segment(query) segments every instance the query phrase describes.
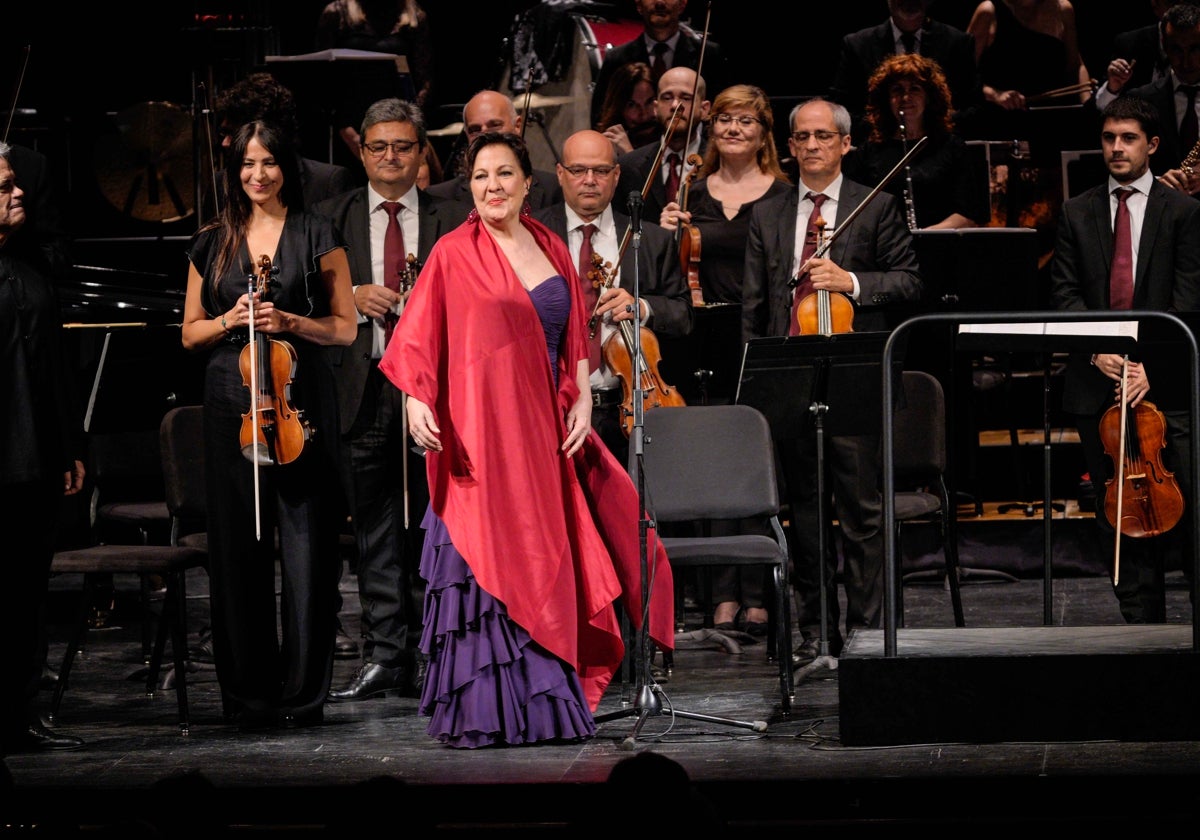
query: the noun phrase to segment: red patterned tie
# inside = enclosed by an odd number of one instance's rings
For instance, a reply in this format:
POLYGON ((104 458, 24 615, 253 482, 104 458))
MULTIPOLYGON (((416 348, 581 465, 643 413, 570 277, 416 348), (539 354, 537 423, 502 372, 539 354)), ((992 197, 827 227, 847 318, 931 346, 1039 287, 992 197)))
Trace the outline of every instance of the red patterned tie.
MULTIPOLYGON (((595 224, 589 223, 581 226, 582 241, 579 253, 578 271, 584 291, 584 298, 589 319, 596 306, 599 290, 588 276, 593 270, 593 256, 592 237, 598 228, 595 224)), ((601 330, 597 324, 594 336, 589 338, 589 372, 595 371, 600 367, 601 359, 601 330)))
MULTIPOLYGON (((398 202, 385 201, 381 204, 389 215, 389 219, 385 234, 383 267, 384 283, 387 288, 398 292, 401 287, 401 272, 405 266, 405 251, 402 231, 398 216, 402 205, 398 202)), ((399 316, 390 311, 384 316, 385 328, 385 346, 390 340, 399 316)))
POLYGON ((1114 225, 1114 245, 1110 275, 1110 308, 1116 310, 1127 310, 1132 307, 1133 287, 1133 266, 1131 229, 1127 200, 1136 190, 1118 189, 1114 193, 1118 201, 1114 225))
MULTIPOLYGON (((805 197, 814 203, 813 209, 808 220, 800 264, 802 265, 808 261, 816 251, 818 239, 824 226, 824 221, 820 215, 820 208, 827 196, 808 192, 805 197)), ((789 328, 789 335, 799 335, 798 312, 800 301, 813 292, 813 287, 808 272, 804 272, 800 277, 794 292, 789 328)))
POLYGON ((681 160, 679 154, 672 152, 667 156, 667 160, 669 167, 668 177, 666 183, 666 199, 668 203, 676 200, 681 180, 681 160))

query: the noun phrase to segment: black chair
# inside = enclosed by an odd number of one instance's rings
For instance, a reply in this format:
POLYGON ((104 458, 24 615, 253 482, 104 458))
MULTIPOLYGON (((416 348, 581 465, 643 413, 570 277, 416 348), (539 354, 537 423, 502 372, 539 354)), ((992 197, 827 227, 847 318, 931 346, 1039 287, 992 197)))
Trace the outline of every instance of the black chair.
POLYGON ((56 553, 51 564, 51 574, 82 574, 84 582, 79 609, 61 665, 49 712, 50 721, 56 720, 77 653, 84 649, 91 610, 99 596, 107 592, 112 575, 135 574, 143 581, 151 575, 162 579, 163 595, 157 616, 151 599, 142 599, 145 629, 157 624, 146 676, 146 697, 154 697, 169 634, 173 658, 173 685, 177 700, 180 733, 188 735, 190 725, 187 697, 188 656, 186 622, 186 572, 207 565, 207 550, 183 543, 175 537, 185 521, 195 522, 196 504, 203 505, 203 466, 198 407, 172 409, 164 418, 161 425, 163 473, 172 477, 166 489, 173 543, 162 545, 139 543, 124 544, 104 543, 56 553), (184 453, 183 462, 177 462, 178 453, 184 453))
MULTIPOLYGON (((782 712, 789 713, 794 690, 792 667, 788 544, 779 517, 780 506, 773 441, 766 418, 755 408, 745 405, 701 405, 658 409, 644 413, 643 470, 647 513, 659 526, 723 520, 761 519, 770 535, 752 533, 724 536, 661 536, 673 570, 696 568, 706 571, 718 566, 743 566, 770 570, 773 586, 768 608, 767 656, 778 661, 782 712)), ((638 479, 636 457, 630 459, 634 480, 638 479)))
MULTIPOLYGON (((955 511, 951 505, 945 478, 947 455, 946 405, 942 386, 934 376, 922 371, 904 371, 902 379, 904 403, 893 415, 893 450, 896 545, 900 545, 901 528, 906 524, 933 523, 939 528, 945 561, 944 578, 950 590, 955 626, 965 626, 960 589, 960 575, 956 536, 952 521, 955 511)), ((918 580, 922 572, 901 576, 901 590, 904 581, 918 580)), ((903 603, 898 593, 897 604, 903 603)))

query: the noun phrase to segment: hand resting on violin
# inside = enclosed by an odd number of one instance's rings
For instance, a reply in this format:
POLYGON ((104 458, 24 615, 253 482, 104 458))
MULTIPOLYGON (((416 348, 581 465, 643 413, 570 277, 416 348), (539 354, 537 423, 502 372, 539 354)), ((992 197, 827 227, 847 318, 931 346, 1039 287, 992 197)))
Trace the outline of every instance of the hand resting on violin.
POLYGON ((676 201, 670 201, 663 209, 660 214, 660 226, 670 231, 674 231, 680 224, 690 224, 692 219, 690 211, 682 211, 680 204, 676 201))
MULTIPOLYGON (((1141 363, 1129 362, 1126 375, 1129 406, 1134 408, 1148 395, 1150 388, 1148 378, 1141 363)), ((1093 364, 1106 376, 1115 381, 1115 401, 1119 401, 1121 397, 1121 372, 1123 356, 1117 354, 1095 354, 1093 364)))
POLYGON ((808 262, 808 272, 814 289, 822 289, 834 292, 839 292, 853 297, 855 289, 854 280, 850 273, 842 269, 829 258, 812 258, 808 262))
MULTIPOLYGON (((619 287, 602 290, 599 299, 599 305, 596 310, 597 314, 602 317, 607 313, 611 313, 611 320, 615 322, 630 320, 634 318, 633 304, 635 299, 629 290, 619 287)), ((647 316, 647 304, 645 300, 640 300, 641 317, 639 323, 647 316)))
POLYGON ((368 318, 381 318, 389 312, 397 312, 396 307, 406 299, 408 293, 401 293, 378 284, 367 284, 354 287, 353 295, 355 307, 359 313, 368 318))

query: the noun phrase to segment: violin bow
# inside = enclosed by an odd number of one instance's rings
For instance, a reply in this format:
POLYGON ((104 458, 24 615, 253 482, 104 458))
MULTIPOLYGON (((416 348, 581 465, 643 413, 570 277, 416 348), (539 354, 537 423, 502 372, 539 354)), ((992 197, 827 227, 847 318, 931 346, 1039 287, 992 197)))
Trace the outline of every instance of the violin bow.
POLYGON ((533 67, 531 63, 527 77, 524 106, 522 114, 521 129, 520 135, 522 139, 524 138, 526 126, 529 121, 529 117, 532 92, 533 76, 533 67))
MULTIPOLYGON (((692 95, 692 99, 684 145, 684 158, 681 162, 681 168, 687 164, 686 152, 691 142, 691 135, 694 127, 697 104, 696 102, 709 32, 709 24, 711 16, 712 4, 710 0, 706 8, 705 22, 697 64, 692 95)), ((680 243, 682 224, 677 224, 674 233, 674 240, 677 247, 680 243)), ((687 194, 686 187, 681 186, 685 199, 687 194)), ((680 209, 685 210, 686 201, 680 204, 680 209)))
POLYGON ((262 275, 261 260, 270 260, 264 254, 260 259, 260 268, 258 272, 252 272, 249 277, 248 288, 248 318, 250 357, 250 374, 252 438, 252 462, 254 466, 253 481, 255 516, 255 531, 256 541, 261 541, 261 519, 259 450, 258 433, 259 411, 259 396, 257 379, 258 351, 256 333, 254 322, 254 299, 256 280, 262 275))
POLYGON ((1117 471, 1117 491, 1116 508, 1114 528, 1115 532, 1114 548, 1113 586, 1119 582, 1119 572, 1123 511, 1123 490, 1127 425, 1128 383, 1127 379, 1128 361, 1128 354, 1122 357, 1121 382, 1121 413, 1119 431, 1120 438, 1118 448, 1117 471))
POLYGON ((21 69, 14 92, 8 118, 3 136, 3 142, 7 143, 12 124, 15 114, 27 68, 31 51, 31 45, 26 45, 24 57, 21 69))
POLYGON ((822 257, 826 254, 838 236, 842 234, 854 220, 882 190, 904 167, 917 151, 921 149, 928 139, 926 135, 917 140, 892 169, 850 213, 834 230, 825 237, 821 245, 814 253, 796 272, 797 278, 803 275, 811 261, 822 257))

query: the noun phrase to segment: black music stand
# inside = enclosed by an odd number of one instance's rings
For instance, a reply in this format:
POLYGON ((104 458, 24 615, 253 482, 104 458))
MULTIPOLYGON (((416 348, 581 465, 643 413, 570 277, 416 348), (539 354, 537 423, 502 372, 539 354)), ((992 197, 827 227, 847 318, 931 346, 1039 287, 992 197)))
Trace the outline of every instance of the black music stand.
MULTIPOLYGON (((1054 352, 1072 352, 1134 354, 1137 350, 1136 332, 1130 333, 1138 325, 1133 321, 1085 322, 1052 322, 965 324, 959 327, 959 348, 967 350, 998 349, 1013 352, 1030 352, 1043 354, 1047 358, 1054 352)), ((1043 393, 1044 428, 1043 433, 1043 530, 1044 599, 1043 621, 1048 626, 1052 624, 1052 531, 1051 444, 1048 399, 1048 368, 1047 364, 1047 385, 1043 393)))
MULTIPOLYGON (((824 425, 831 421, 839 436, 879 435, 881 431, 882 403, 881 375, 882 351, 890 333, 885 331, 816 336, 772 337, 748 340, 744 350, 741 375, 735 402, 755 407, 766 416, 776 442, 804 438, 815 433, 817 504, 820 604, 819 656, 795 674, 797 682, 824 670, 837 670, 837 659, 830 654, 825 558, 828 552, 829 518, 826 509, 824 471, 825 448, 824 425)), ((898 383, 903 368, 903 351, 893 358, 893 375, 898 383)))
MULTIPOLYGON (((914 246, 921 268, 926 312, 999 312, 1041 309, 1037 294, 1039 236, 1034 228, 985 227, 942 230, 921 230, 913 233, 914 246)), ((955 339, 952 325, 941 323, 932 326, 937 338, 920 346, 929 352, 926 359, 916 357, 914 348, 908 353, 909 367, 928 371, 941 381, 947 397, 947 424, 954 442, 947 452, 950 498, 958 499, 959 475, 976 475, 975 458, 978 441, 975 422, 958 423, 956 415, 965 407, 965 415, 972 419, 974 402, 970 398, 975 388, 975 366, 955 363, 955 339)), ((999 375, 1007 394, 1011 393, 1013 354, 1004 354, 999 375)), ((1009 438, 1015 456, 1019 444, 1016 421, 1009 407, 1009 438)), ((1014 473, 1018 488, 1026 486, 1018 459, 1013 457, 1014 473)), ((976 515, 982 514, 982 504, 974 492, 976 515)))

